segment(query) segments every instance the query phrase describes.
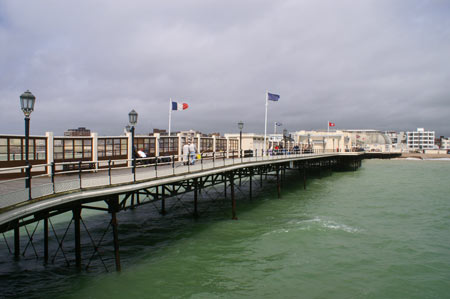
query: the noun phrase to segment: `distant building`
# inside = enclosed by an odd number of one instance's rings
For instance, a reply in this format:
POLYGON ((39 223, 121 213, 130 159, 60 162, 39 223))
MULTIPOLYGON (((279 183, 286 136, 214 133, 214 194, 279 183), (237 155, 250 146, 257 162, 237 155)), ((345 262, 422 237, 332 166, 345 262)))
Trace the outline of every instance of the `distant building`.
POLYGON ((387 131, 386 130, 385 135, 390 138, 391 144, 393 150, 405 150, 407 149, 406 144, 406 134, 405 132, 387 131))
POLYGON ((418 128, 417 131, 413 131, 407 132, 407 146, 409 150, 435 149, 435 131, 427 131, 426 132, 424 128, 418 128))
POLYGON ((440 148, 443 149, 450 150, 450 138, 444 138, 442 137, 440 141, 441 143, 441 144, 440 148))
POLYGON ((91 136, 91 132, 90 130, 85 128, 86 127, 80 127, 77 129, 68 129, 68 130, 64 132, 64 136, 91 136))

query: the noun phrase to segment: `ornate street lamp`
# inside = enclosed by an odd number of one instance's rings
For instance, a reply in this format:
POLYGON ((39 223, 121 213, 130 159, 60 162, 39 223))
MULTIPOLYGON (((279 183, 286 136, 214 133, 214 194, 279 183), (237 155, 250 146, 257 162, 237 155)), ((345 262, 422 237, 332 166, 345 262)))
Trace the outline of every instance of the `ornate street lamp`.
POLYGON ((35 100, 36 100, 35 96, 28 90, 20 96, 20 100, 21 108, 25 116, 25 163, 27 167, 26 171, 27 179, 25 184, 26 188, 29 188, 29 196, 31 200, 31 176, 29 164, 29 138, 30 120, 29 116, 34 109, 35 100))
POLYGON ((132 167, 133 165, 132 171, 133 175, 135 172, 135 168, 136 166, 135 159, 134 140, 135 124, 136 126, 138 115, 137 113, 134 109, 128 114, 129 118, 129 122, 131 126, 130 132, 131 130, 131 140, 132 150, 131 148, 132 154, 132 167))
POLYGON ((286 139, 288 135, 288 133, 287 129, 283 129, 283 133, 284 145, 284 151, 286 151, 286 147, 287 143, 286 139))
POLYGON ((239 121, 238 123, 238 127, 240 131, 240 139, 239 137, 240 143, 240 156, 242 159, 242 132, 244 125, 243 121, 239 121))

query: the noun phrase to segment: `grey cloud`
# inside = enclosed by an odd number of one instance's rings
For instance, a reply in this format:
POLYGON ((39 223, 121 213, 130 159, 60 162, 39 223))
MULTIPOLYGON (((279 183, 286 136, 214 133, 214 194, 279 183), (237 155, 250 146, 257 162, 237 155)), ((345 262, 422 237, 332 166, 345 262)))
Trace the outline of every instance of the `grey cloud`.
POLYGON ((18 106, 18 96, 28 88, 37 96, 36 110, 32 115, 32 133, 55 131, 58 135, 68 128, 85 126, 102 134, 120 134, 127 121, 127 114, 132 108, 139 112, 138 132, 145 133, 154 127, 167 128, 168 101, 170 97, 190 104, 189 110, 174 113, 173 129, 195 129, 207 132, 236 132, 236 121, 245 120, 245 130, 262 133, 264 129, 264 92, 268 90, 282 94, 279 103, 270 103, 269 122, 280 121, 290 130, 325 128, 327 120, 335 121, 339 128, 412 129, 422 126, 448 136, 450 131, 446 123, 450 109, 448 97, 450 39, 449 6, 442 1, 224 1, 191 1, 163 2, 153 1, 41 1, 37 2, 17 1, 3 2, 0 7, 0 100, 3 108, 0 112, 1 133, 22 133, 23 121, 18 106))

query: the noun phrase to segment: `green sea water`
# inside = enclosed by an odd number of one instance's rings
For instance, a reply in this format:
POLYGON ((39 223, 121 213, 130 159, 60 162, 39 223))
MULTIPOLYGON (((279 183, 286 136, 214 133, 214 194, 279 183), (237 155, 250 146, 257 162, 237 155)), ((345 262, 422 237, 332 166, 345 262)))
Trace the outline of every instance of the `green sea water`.
MULTIPOLYGON (((365 160, 358 171, 325 173, 318 177, 308 179, 306 191, 301 177, 289 172, 282 188, 282 198, 277 200, 275 184, 269 182, 252 200, 247 198, 246 183, 237 191, 238 221, 230 220, 230 204, 219 199, 205 200, 200 207, 201 217, 197 220, 192 219, 187 205, 175 200, 171 215, 160 216, 153 205, 140 207, 134 210, 119 213, 122 272, 105 272, 97 257, 91 270, 78 272, 60 262, 43 267, 40 260, 23 260, 15 263, 3 253, 0 265, 0 285, 4 297, 71 298, 450 298, 450 161, 365 160)), ((105 223, 106 215, 85 216, 93 230, 105 223)), ((111 255, 104 251, 106 264, 113 271, 111 255)), ((108 240, 104 246, 112 246, 108 240)), ((86 249, 90 240, 85 240, 86 249)))

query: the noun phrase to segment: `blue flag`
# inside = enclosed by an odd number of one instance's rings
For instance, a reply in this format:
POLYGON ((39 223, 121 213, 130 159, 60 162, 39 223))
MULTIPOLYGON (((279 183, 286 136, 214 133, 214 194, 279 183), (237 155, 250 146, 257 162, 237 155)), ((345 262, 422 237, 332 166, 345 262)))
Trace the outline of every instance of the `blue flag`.
POLYGON ((274 94, 268 92, 267 94, 268 100, 273 101, 278 101, 280 97, 280 95, 274 94))

